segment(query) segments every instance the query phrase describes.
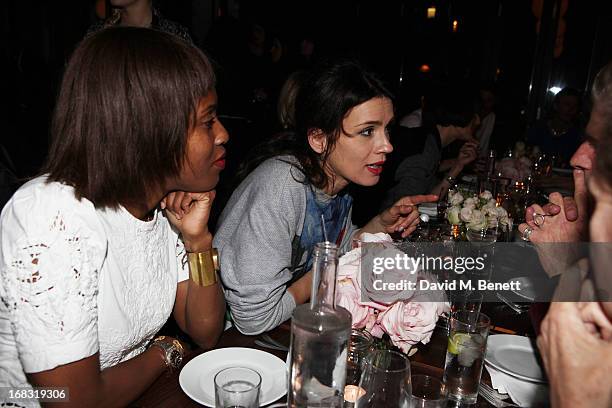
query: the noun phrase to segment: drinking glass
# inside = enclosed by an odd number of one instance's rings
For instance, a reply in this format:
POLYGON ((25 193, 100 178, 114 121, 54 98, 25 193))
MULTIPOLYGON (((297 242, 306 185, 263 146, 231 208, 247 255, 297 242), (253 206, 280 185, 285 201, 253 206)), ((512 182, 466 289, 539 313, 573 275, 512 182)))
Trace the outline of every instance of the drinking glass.
POLYGON ((458 311, 471 311, 480 312, 481 306, 483 299, 483 294, 475 290, 469 290, 466 289, 462 290, 454 290, 449 292, 449 296, 451 307, 451 312, 458 311))
POLYGON ((468 241, 481 244, 494 243, 497 241, 498 231, 497 227, 490 228, 476 229, 472 229, 468 226, 466 234, 468 241))
POLYGON ((481 258, 485 264, 484 268, 480 269, 472 269, 468 275, 469 278, 475 280, 489 280, 492 273, 492 262, 494 258, 494 251, 500 229, 496 226, 491 228, 476 229, 472 229, 468 226, 466 233, 466 237, 470 243, 468 256, 474 259, 481 258))
POLYGON ((356 401, 356 408, 363 408, 390 407, 407 408, 410 406, 411 393, 411 378, 410 363, 407 356, 399 352, 388 350, 374 350, 366 359, 363 366, 363 371, 359 386, 366 393, 356 401))
POLYGON ((214 377, 215 391, 215 406, 218 408, 258 408, 261 383, 261 377, 259 373, 249 368, 243 367, 230 367, 218 372, 214 377))
POLYGON ((472 404, 476 403, 486 349, 486 345, 490 323, 490 318, 484 314, 473 311, 460 310, 451 313, 449 333, 443 379, 444 387, 444 392, 448 395, 448 399, 457 401, 463 404, 472 404))
POLYGON ((450 321, 449 319, 452 312, 464 310, 480 312, 481 307, 483 300, 483 294, 477 290, 459 289, 460 287, 461 280, 456 280, 457 288, 453 290, 449 290, 447 293, 450 305, 450 311, 443 313, 440 317, 437 325, 447 330, 450 330, 450 321))
POLYGON ((445 407, 447 399, 445 394, 442 383, 439 379, 426 375, 413 375, 411 379, 412 383, 412 408, 441 408, 445 407))
POLYGON ((358 385, 361 377, 362 369, 361 371, 362 364, 373 346, 373 337, 369 332, 362 330, 352 329, 349 341, 347 365, 346 385, 358 385))

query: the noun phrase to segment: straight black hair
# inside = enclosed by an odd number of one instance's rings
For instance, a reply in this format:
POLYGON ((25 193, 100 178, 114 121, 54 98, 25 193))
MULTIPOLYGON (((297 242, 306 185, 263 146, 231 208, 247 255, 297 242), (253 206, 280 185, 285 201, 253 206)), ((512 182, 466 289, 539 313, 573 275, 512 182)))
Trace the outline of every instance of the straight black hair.
POLYGON ((150 189, 162 187, 167 179, 179 174, 184 159, 188 131, 195 117, 198 104, 215 86, 215 77, 210 61, 200 50, 171 34, 145 28, 125 27, 114 27, 102 30, 84 39, 72 55, 63 78, 52 122, 52 144, 43 172, 48 174, 48 182, 57 181, 73 186, 78 199, 87 198, 97 207, 111 207, 145 200, 150 189))

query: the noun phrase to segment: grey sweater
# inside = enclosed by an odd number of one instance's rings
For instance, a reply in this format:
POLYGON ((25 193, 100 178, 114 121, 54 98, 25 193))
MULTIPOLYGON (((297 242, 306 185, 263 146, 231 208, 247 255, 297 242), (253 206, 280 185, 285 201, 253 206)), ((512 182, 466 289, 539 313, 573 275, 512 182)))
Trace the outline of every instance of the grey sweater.
MULTIPOLYGON (((258 334, 275 328, 290 317, 296 305, 293 297, 287 290, 287 285, 307 271, 295 265, 304 265, 309 252, 299 247, 307 206, 307 185, 301 183, 305 176, 293 165, 286 162, 296 160, 289 156, 281 156, 264 161, 247 177, 233 193, 220 218, 214 242, 220 253, 221 276, 226 298, 234 323, 240 332, 247 334, 258 334)), ((350 209, 346 220, 338 220, 344 224, 340 253, 350 250, 352 236, 355 230, 351 222, 350 209)), ((316 201, 324 203, 335 198, 316 190, 316 201)))

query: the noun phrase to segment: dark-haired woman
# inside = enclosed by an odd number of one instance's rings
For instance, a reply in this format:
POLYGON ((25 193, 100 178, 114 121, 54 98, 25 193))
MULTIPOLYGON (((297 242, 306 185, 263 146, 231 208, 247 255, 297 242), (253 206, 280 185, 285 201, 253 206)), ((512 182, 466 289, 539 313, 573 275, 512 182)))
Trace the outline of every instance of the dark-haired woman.
POLYGON ((435 196, 406 197, 373 219, 358 231, 351 221, 352 198, 344 191, 351 182, 365 187, 374 185, 379 181, 386 157, 392 150, 388 130, 394 116, 391 95, 378 80, 355 63, 341 61, 319 65, 304 81, 297 96, 295 108, 295 130, 284 133, 262 148, 256 158, 248 164, 245 173, 252 169, 233 194, 221 217, 214 244, 219 248, 222 266, 221 273, 232 318, 238 329, 246 334, 256 334, 272 329, 290 317, 296 305, 306 302, 310 296, 312 252, 315 243, 324 241, 323 218, 328 240, 337 243, 343 251, 350 249, 351 239, 359 232, 399 232, 405 237, 415 229, 418 222, 418 212, 414 204, 435 200, 435 196))
MULTIPOLYGON (((109 28, 84 39, 72 56, 64 76, 52 123, 53 142, 44 174, 32 180, 18 190, 1 213, 0 387, 65 387, 69 392, 69 407, 124 406, 139 396, 163 371, 180 367, 183 346, 173 338, 153 338, 172 313, 179 326, 203 347, 213 347, 222 329, 225 304, 213 265, 212 237, 207 225, 215 187, 224 164, 224 146, 229 137, 216 116, 215 78, 209 60, 199 50, 170 34, 144 28, 109 28)), ((36 399, 16 404, 38 406, 36 399)))

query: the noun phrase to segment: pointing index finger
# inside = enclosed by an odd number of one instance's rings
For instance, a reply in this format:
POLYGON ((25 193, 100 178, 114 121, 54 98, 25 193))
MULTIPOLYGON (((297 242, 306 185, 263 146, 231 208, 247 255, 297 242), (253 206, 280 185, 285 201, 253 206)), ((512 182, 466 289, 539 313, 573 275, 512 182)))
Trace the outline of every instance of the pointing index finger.
POLYGON ((578 169, 573 170, 574 186, 574 198, 578 212, 578 216, 585 215, 586 210, 587 206, 587 190, 584 170, 578 169))
POLYGON ((414 205, 429 202, 435 202, 439 199, 437 195, 429 194, 431 195, 417 195, 413 196, 405 197, 401 200, 399 204, 406 205, 410 205, 410 204, 414 205))

